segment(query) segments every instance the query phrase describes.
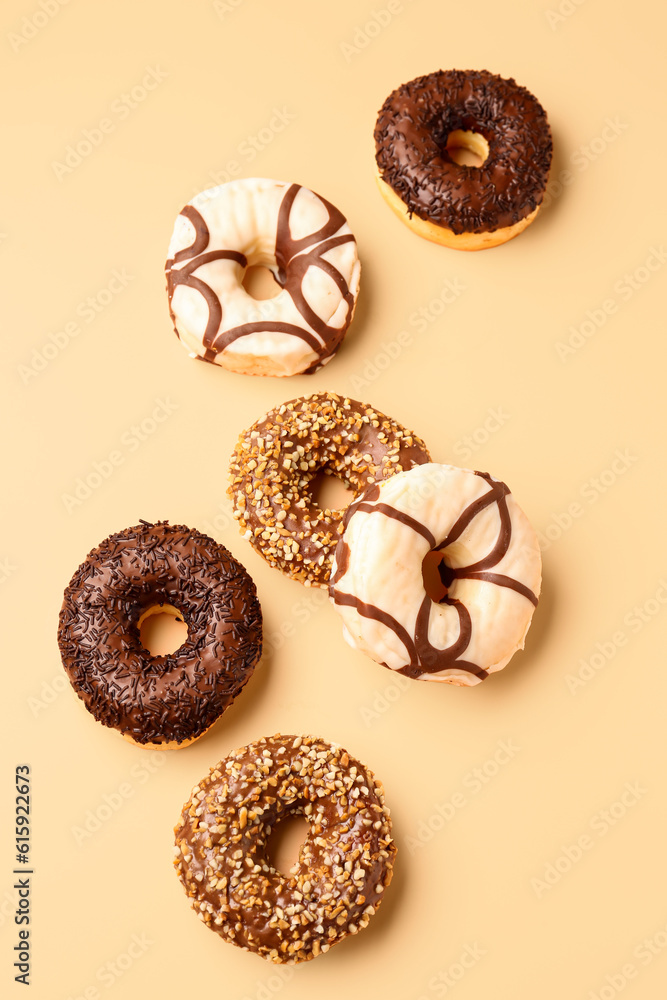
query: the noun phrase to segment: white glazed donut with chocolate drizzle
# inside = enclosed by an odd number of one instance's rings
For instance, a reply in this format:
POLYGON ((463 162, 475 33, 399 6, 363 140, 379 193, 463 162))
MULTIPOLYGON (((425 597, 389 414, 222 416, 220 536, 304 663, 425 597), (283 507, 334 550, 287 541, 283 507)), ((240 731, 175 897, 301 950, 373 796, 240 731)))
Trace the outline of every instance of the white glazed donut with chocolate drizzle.
POLYGON ((243 374, 286 376, 316 371, 330 360, 342 341, 353 317, 359 285, 360 269, 356 241, 343 214, 323 198, 301 185, 260 178, 236 180, 200 193, 185 206, 178 217, 170 243, 166 271, 170 311, 176 333, 191 356, 243 374), (256 301, 241 284, 248 266, 264 266, 270 270, 281 290, 275 298, 256 301))
POLYGON ((523 644, 539 595, 541 583, 541 558, 537 535, 505 484, 487 474, 428 462, 372 486, 347 509, 330 579, 330 597, 343 619, 346 640, 381 664, 412 678, 472 686, 503 667, 523 644), (434 600, 426 591, 427 561, 440 579, 434 600))

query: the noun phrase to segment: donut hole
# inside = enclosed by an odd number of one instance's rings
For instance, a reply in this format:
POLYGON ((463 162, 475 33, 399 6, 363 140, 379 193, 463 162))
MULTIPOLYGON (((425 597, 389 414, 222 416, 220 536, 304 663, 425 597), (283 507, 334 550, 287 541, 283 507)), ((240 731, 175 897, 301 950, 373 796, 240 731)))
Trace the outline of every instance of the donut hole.
POLYGON ((304 816, 297 814, 290 814, 278 820, 267 841, 266 854, 269 864, 277 871, 284 875, 289 875, 290 871, 299 861, 299 854, 309 832, 309 825, 304 816))
POLYGON ((333 473, 321 469, 310 482, 309 487, 310 496, 315 505, 325 511, 336 511, 346 509, 355 498, 354 492, 347 488, 343 481, 333 473))
POLYGON ((449 159, 460 166, 481 167, 489 157, 489 146, 487 140, 479 133, 468 130, 456 129, 448 134, 445 148, 449 159))
POLYGON ((446 561, 443 552, 431 550, 426 555, 422 563, 422 574, 424 589, 431 600, 438 604, 443 603, 447 597, 454 578, 453 573, 446 561))
POLYGON ((242 283, 244 289, 251 297, 257 300, 265 300, 277 297, 281 293, 281 288, 276 279, 272 271, 264 265, 257 264, 247 266, 242 283))
POLYGON ((142 646, 153 656, 162 656, 174 654, 184 643, 188 636, 188 628, 181 613, 176 607, 166 604, 159 604, 150 607, 143 612, 138 623, 139 636, 142 646))

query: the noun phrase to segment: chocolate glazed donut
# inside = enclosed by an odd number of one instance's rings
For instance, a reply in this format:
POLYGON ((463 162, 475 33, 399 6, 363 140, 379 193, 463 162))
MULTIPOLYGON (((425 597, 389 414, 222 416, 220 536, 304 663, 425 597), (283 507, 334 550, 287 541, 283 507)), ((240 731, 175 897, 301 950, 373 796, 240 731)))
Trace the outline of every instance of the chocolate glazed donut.
POLYGON ((254 584, 246 571, 225 548, 207 536, 180 525, 142 523, 110 536, 89 554, 66 588, 59 624, 58 639, 63 664, 76 693, 99 723, 117 730, 131 742, 160 749, 186 745, 199 737, 219 718, 247 682, 260 656, 262 643, 262 616, 254 584), (153 656, 142 645, 138 626, 151 610, 166 605, 176 608, 189 628, 186 641, 171 655, 153 656))
POLYGON ((551 162, 552 144, 546 113, 535 97, 512 79, 504 79, 487 71, 451 71, 438 71, 403 84, 388 97, 380 110, 375 128, 376 158, 380 191, 401 219, 424 237, 455 248, 470 250, 496 246, 518 234, 535 216, 543 198, 551 162), (480 166, 461 165, 452 155, 457 147, 476 153, 482 162, 480 166))
POLYGON ((227 941, 276 963, 295 964, 310 960, 366 927, 381 903, 392 876, 396 850, 382 784, 366 767, 338 745, 316 737, 277 734, 243 747, 218 763, 204 779, 195 786, 177 824, 174 866, 199 919, 227 941), (266 850, 272 830, 283 818, 302 815, 310 827, 296 862, 289 874, 274 869, 266 850))

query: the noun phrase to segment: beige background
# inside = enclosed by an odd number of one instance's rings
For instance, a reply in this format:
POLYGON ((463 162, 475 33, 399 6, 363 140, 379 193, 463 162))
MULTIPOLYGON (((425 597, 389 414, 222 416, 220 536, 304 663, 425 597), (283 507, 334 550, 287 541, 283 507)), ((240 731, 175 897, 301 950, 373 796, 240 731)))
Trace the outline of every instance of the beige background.
MULTIPOLYGON (((664 39, 667 21, 659 3, 576 0, 457 4, 431 0, 276 4, 269 0, 100 2, 10 0, 1 12, 3 193, 0 217, 4 341, 2 397, 6 448, 1 582, 4 656, 2 816, 13 816, 13 766, 27 761, 33 772, 33 999, 216 995, 232 998, 383 997, 517 1000, 627 996, 628 1000, 656 1000, 667 983, 665 727, 664 374, 664 39), (225 493, 228 456, 239 432, 275 403, 318 389, 333 389, 371 402, 424 436, 436 460, 482 468, 506 480, 544 538, 544 595, 524 652, 502 673, 470 691, 403 683, 344 644, 338 619, 323 598, 265 566, 237 533, 225 493), (279 730, 315 733, 344 744, 384 781, 400 850, 394 883, 370 928, 314 962, 278 977, 275 968, 224 943, 197 922, 171 869, 172 827, 193 783, 232 748, 279 730), (131 747, 82 712, 65 683, 55 638, 63 587, 92 546, 138 519, 168 518, 210 532, 244 562, 258 584, 269 648, 246 691, 209 735, 190 749, 160 756, 131 747), (170 329, 162 268, 174 218, 184 202, 231 171, 306 183, 344 210, 358 239, 364 269, 358 315, 338 358, 314 377, 259 381, 189 361, 170 329), (452 68, 486 68, 527 85, 549 112, 556 146, 549 205, 530 229, 505 247, 469 256, 420 241, 397 221, 374 189, 372 131, 377 110, 392 88, 424 72, 452 68), (66 172, 57 165, 104 118, 106 133, 81 163, 66 172), (117 466, 82 502, 66 500, 113 453, 117 466), (445 287, 461 290, 442 310, 438 298, 445 287), (562 348, 581 325, 578 349, 562 348), (403 330, 401 356, 387 360, 403 330)), ((3 995, 23 995, 12 981, 14 847, 10 821, 0 833, 0 977, 3 995)))

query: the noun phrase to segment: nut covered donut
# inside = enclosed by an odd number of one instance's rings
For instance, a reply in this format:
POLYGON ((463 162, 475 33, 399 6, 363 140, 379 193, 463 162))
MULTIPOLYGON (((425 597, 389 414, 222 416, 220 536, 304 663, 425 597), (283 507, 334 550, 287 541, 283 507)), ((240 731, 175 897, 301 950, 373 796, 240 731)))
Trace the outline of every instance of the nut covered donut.
POLYGON ((59 623, 58 640, 63 663, 74 690, 94 718, 136 744, 159 749, 184 746, 198 738, 219 718, 247 682, 259 658, 262 644, 262 617, 254 583, 244 569, 225 548, 203 534, 180 525, 145 522, 112 535, 91 551, 66 588, 59 623), (165 608, 178 612, 189 628, 185 642, 171 655, 151 655, 141 642, 139 630, 144 618, 165 608))
POLYGON ((487 71, 451 71, 438 71, 403 84, 388 97, 380 110, 375 129, 376 158, 380 191, 396 214, 419 235, 447 246, 464 250, 476 250, 496 246, 519 234, 535 217, 543 198, 551 162, 552 142, 547 116, 536 98, 512 79, 504 79, 487 71), (479 165, 465 164, 471 153, 479 165))
POLYGON ((418 437, 371 406, 327 391, 292 400, 269 412, 241 435, 232 457, 230 495, 241 530, 257 551, 272 565, 309 585, 327 586, 343 511, 323 509, 316 504, 310 493, 313 481, 320 472, 337 476, 357 498, 371 484, 431 459, 425 445, 418 437))
POLYGON ((356 242, 343 214, 325 199, 298 184, 257 178, 232 181, 201 193, 180 211, 170 243, 166 272, 170 310, 175 331, 192 356, 240 373, 283 376, 314 372, 330 360, 344 338, 355 308, 360 272, 356 242), (245 291, 242 283, 247 266, 266 266, 281 289, 277 297, 258 301, 245 291))
POLYGON ((344 530, 336 551, 330 589, 331 599, 342 617, 346 641, 384 665, 414 679, 448 682, 463 686, 472 686, 503 667, 523 644, 541 588, 541 558, 537 535, 505 484, 487 474, 444 465, 426 464, 372 487, 348 509, 344 521, 344 530), (429 567, 437 569, 437 589, 426 583, 429 567))
POLYGON ((176 827, 175 868, 200 919, 229 942, 277 963, 294 964, 310 960, 366 926, 383 899, 384 890, 390 884, 396 848, 391 836, 391 825, 382 787, 371 772, 339 746, 308 736, 277 735, 245 746, 221 761, 193 790, 176 827), (309 822, 309 832, 289 876, 276 870, 267 858, 267 843, 273 827, 285 817, 302 815, 309 822))

